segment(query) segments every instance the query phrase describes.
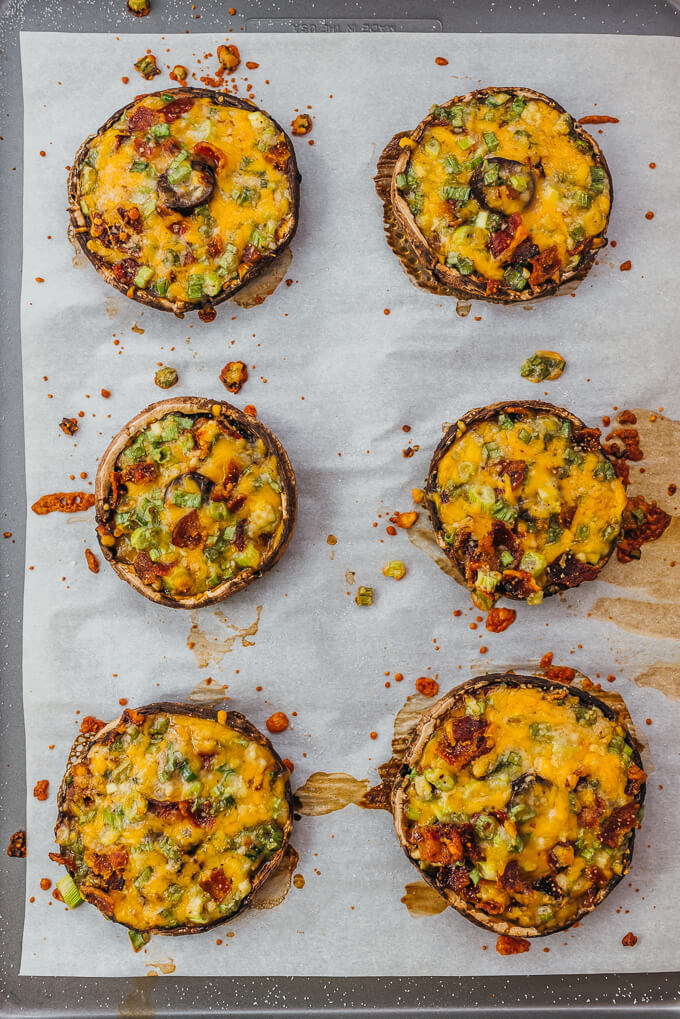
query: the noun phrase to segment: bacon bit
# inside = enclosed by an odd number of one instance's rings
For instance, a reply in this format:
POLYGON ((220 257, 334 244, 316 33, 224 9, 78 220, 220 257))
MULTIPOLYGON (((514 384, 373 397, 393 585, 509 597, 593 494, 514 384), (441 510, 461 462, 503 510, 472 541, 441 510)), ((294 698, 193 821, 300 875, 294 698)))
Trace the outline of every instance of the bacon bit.
POLYGON ((49 890, 52 884, 51 880, 45 876, 44 878, 40 879, 40 888, 45 891, 49 890))
POLYGON ((638 937, 634 933, 629 931, 624 936, 621 943, 625 947, 634 947, 638 941, 638 937))
POLYGON ((99 562, 97 558, 93 552, 89 548, 85 548, 85 555, 88 567, 88 568, 92 573, 97 574, 99 571, 99 562))
POLYGON ((377 740, 379 734, 375 731, 370 731, 369 735, 372 740, 377 740))
POLYGON ((249 69, 256 69, 260 66, 258 62, 252 61, 246 61, 246 65, 245 66, 249 69))
POLYGON ((386 528, 386 532, 391 536, 395 536, 397 532, 395 527, 389 524, 386 528))
POLYGON ((438 825, 416 826, 413 835, 413 841, 417 845, 420 859, 424 862, 446 866, 462 862, 464 854, 462 839, 454 824, 440 824, 438 825))
POLYGON ((79 730, 81 734, 96 734, 103 728, 105 723, 94 716, 88 715, 83 718, 79 730))
POLYGON ((194 106, 194 99, 190 96, 180 96, 163 108, 162 113, 166 123, 172 123, 189 111, 194 106))
POLYGON ((462 716, 451 719, 447 726, 450 730, 455 743, 452 745, 447 735, 441 739, 436 749, 436 753, 450 764, 456 770, 460 770, 472 761, 488 752, 490 748, 486 742, 486 733, 489 723, 471 716, 462 716))
POLYGON ((220 63, 228 72, 232 72, 236 70, 240 63, 240 53, 237 47, 232 44, 227 45, 221 45, 217 47, 217 57, 220 63))
POLYGON ((46 801, 48 797, 49 781, 45 779, 37 781, 33 791, 33 796, 40 801, 46 801))
POLYGON ((619 845, 623 836, 633 829, 640 827, 638 818, 639 804, 633 802, 614 809, 609 817, 600 828, 600 840, 603 845, 613 848, 619 845))
POLYGON ((549 565, 546 571, 551 580, 567 587, 577 587, 583 582, 595 579, 598 575, 598 568, 582 562, 574 556, 571 552, 567 552, 549 565))
POLYGON ((642 786, 647 778, 647 774, 635 762, 631 762, 627 770, 627 782, 625 791, 627 795, 635 796, 639 793, 642 786))
MULTIPOLYGON (((505 228, 494 232, 490 238, 490 246, 492 255, 496 260, 506 261, 522 241, 528 236, 528 232, 522 221, 520 213, 515 213, 509 217, 505 228)), ((496 281, 499 286, 501 281, 496 281)), ((487 294, 489 289, 487 285, 487 294)))
POLYGON ((396 512, 389 518, 392 523, 396 524, 399 528, 408 529, 414 525, 417 519, 418 515, 416 511, 411 511, 402 513, 396 512))
POLYGON ((501 607, 494 607, 488 613, 486 621, 486 629, 491 632, 498 633, 505 631, 510 626, 514 623, 517 614, 515 610, 501 607))
POLYGON ((435 60, 435 64, 439 66, 447 66, 449 62, 446 58, 440 57, 436 57, 435 60))
POLYGON ((173 529, 171 541, 176 547, 193 549, 200 548, 205 544, 206 536, 201 532, 198 513, 195 508, 188 513, 181 517, 173 529))
POLYGON ((395 682, 399 682, 403 681, 403 676, 404 675, 399 672, 394 673, 394 678, 395 682))
POLYGON ((312 129, 313 124, 310 116, 306 114, 300 114, 291 122, 292 134, 295 135, 307 135, 312 129))
POLYGON ((625 428, 621 429, 616 429, 606 436, 606 440, 619 439, 624 446, 621 450, 617 445, 610 443, 603 446, 606 453, 611 456, 620 457, 636 462, 642 460, 644 455, 639 444, 640 440, 638 430, 631 428, 625 428))
POLYGON ((252 417, 257 417, 257 411, 254 405, 248 404, 243 409, 245 414, 252 417))
POLYGON ((621 263, 619 267, 621 272, 631 270, 632 266, 631 260, 627 260, 622 263, 621 263))
POLYGON ((220 374, 220 379, 230 393, 237 394, 248 379, 248 370, 246 364, 242 361, 230 361, 225 365, 220 374))
POLYGON ((35 277, 35 282, 40 283, 44 283, 45 281, 45 279, 41 277, 35 277))
MULTIPOLYGON (((57 901, 64 902, 63 897, 59 889, 56 886, 52 894, 52 898, 57 901)), ((50 856, 51 858, 51 853, 50 856)))
POLYGON ((226 156, 224 152, 217 147, 207 142, 198 142, 193 149, 194 153, 206 162, 217 168, 221 168, 226 163, 226 156))
POLYGON ((654 217, 654 212, 650 210, 645 213, 645 218, 648 220, 652 220, 654 217))
POLYGON ((289 720, 287 716, 284 712, 278 711, 271 715, 266 721, 266 727, 269 732, 274 733, 279 733, 285 731, 289 725, 289 720))
POLYGON ((231 889, 232 884, 232 880, 226 876, 221 868, 215 868, 208 876, 203 878, 198 882, 200 887, 210 895, 214 901, 219 903, 223 901, 231 889))
POLYGON ((522 954, 530 950, 530 943, 528 939, 516 937, 508 935, 501 935, 497 938, 496 947, 496 951, 503 956, 522 954))
POLYGON ((169 74, 170 78, 182 84, 186 79, 188 75, 188 69, 183 65, 175 65, 169 74))
POLYGON ((523 461, 508 461, 504 460, 499 462, 498 467, 499 476, 507 475, 510 481, 511 489, 514 491, 520 487, 524 481, 527 469, 527 464, 523 461))
POLYGON ((552 280, 556 282, 558 280, 561 267, 561 260, 557 246, 551 246, 533 258, 532 269, 529 280, 531 286, 535 287, 539 286, 548 280, 552 280))
POLYGON ((101 390, 101 396, 106 399, 107 399, 111 397, 111 391, 107 389, 103 388, 101 390))
POLYGON ((654 502, 648 503, 643 496, 636 496, 629 499, 623 515, 622 531, 617 542, 617 557, 620 562, 626 563, 641 557, 641 546, 645 543, 660 538, 670 523, 671 517, 654 502))
POLYGON ((632 411, 625 409, 620 413, 619 418, 619 422, 622 424, 637 424, 637 417, 632 411))
POLYGON ((19 830, 11 835, 7 850, 7 855, 16 858, 26 858, 26 832, 23 830, 19 830))
POLYGON ((31 508, 37 515, 44 515, 56 511, 66 513, 85 511, 94 506, 95 498, 92 493, 80 492, 73 492, 69 493, 59 492, 44 495, 33 504, 31 508))
POLYGON ((60 423, 59 426, 64 433, 71 436, 78 430, 79 426, 77 419, 72 417, 70 418, 64 417, 60 423))
POLYGON ((606 811, 607 803, 602 797, 596 796, 592 804, 587 804, 581 808, 577 816, 577 822, 580 827, 592 828, 596 826, 606 811))
POLYGON ((127 76, 123 76, 121 77, 121 81, 124 85, 125 84, 129 83, 129 77, 127 76))
POLYGON ((127 465, 122 471, 120 477, 123 483, 143 484, 156 478, 158 474, 158 469, 155 463, 150 461, 127 465))
POLYGON ((437 681, 429 677, 422 676, 415 680, 415 684, 416 690, 423 696, 430 698, 436 695, 439 689, 439 685, 437 681))
POLYGON ((228 12, 230 16, 234 16, 236 14, 236 10, 234 7, 230 7, 228 12))
POLYGON ((3 536, 6 540, 7 539, 12 537, 12 532, 10 531, 7 531, 3 532, 3 536))
POLYGON ((619 122, 619 118, 603 115, 589 115, 579 119, 578 122, 580 125, 587 124, 594 124, 617 123, 619 122))
POLYGON ((287 758, 283 758, 282 761, 283 764, 291 775, 294 771, 294 765, 291 760, 287 758))

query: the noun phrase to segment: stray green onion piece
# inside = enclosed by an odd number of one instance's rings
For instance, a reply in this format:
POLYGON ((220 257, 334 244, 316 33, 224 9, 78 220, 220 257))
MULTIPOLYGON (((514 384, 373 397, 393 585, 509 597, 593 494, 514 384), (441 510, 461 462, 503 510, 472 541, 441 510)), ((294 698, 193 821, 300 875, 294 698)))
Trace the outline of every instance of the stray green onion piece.
POLYGON ((69 909, 75 909, 83 900, 77 887, 71 876, 67 874, 56 883, 56 887, 59 891, 65 903, 69 909))
POLYGON ((521 368, 521 376, 529 381, 536 383, 546 380, 552 381, 560 377, 566 366, 566 362, 558 353, 550 351, 538 351, 523 362, 521 368))
POLYGON ((406 568, 402 561, 390 561, 384 566, 382 571, 385 576, 391 577, 396 580, 400 580, 406 575, 406 568))
POLYGON ((135 952, 139 952, 150 940, 150 935, 145 932, 134 930, 127 930, 132 947, 135 952))
POLYGON ((372 605, 373 599, 373 590, 371 587, 359 586, 355 600, 357 605, 372 605))
POLYGON ((175 369, 164 365, 163 367, 159 368, 155 374, 154 381, 156 385, 163 389, 168 389, 174 386, 178 380, 178 374, 175 369))

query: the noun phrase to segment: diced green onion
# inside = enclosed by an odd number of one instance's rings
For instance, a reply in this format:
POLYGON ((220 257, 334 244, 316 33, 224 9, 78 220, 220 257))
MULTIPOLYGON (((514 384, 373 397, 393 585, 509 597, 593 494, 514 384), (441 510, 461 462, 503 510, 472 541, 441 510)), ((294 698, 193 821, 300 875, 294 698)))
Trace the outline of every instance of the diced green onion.
POLYGON ((468 137, 462 137, 457 140, 458 147, 465 151, 473 144, 472 139, 468 137))
POLYGON ((132 947, 135 952, 139 952, 150 940, 150 935, 145 932, 134 930, 128 930, 128 934, 132 947))
POLYGON ((474 867, 469 873, 469 877, 472 882, 476 887, 481 879, 481 874, 478 868, 474 867))
POLYGON ((592 191, 597 194, 602 193, 604 189, 605 177, 605 172, 603 168, 595 166, 590 168, 590 182, 592 191))
POLYGON ((445 201, 454 200, 452 201, 467 202, 470 196, 471 190, 470 186, 464 185, 446 185, 440 189, 440 196, 445 201))
POLYGON ((590 534, 590 529, 588 525, 582 524, 576 528, 575 535, 575 541, 585 541, 589 538, 590 534))
POLYGON ((181 489, 173 489, 173 504, 182 507, 192 509, 201 507, 202 502, 202 496, 200 492, 191 492, 181 489))
POLYGON ((373 597, 373 590, 371 587, 359 586, 355 600, 358 605, 372 605, 373 597))
POLYGON ((513 420, 505 412, 501 412, 498 416, 498 423, 499 427, 503 430, 508 430, 512 429, 513 425, 513 420))
POLYGON ((480 210, 475 220, 475 225, 480 228, 487 229, 488 227, 489 214, 487 210, 480 210))
POLYGON ((616 477, 616 473, 611 463, 607 460, 598 463, 593 472, 593 476, 598 479, 607 481, 612 480, 616 477))
POLYGON ((434 157, 438 156, 441 149, 441 143, 434 137, 429 137, 424 143, 423 148, 428 154, 434 157))
POLYGON ((485 103, 489 106, 494 107, 498 107, 505 104, 511 96, 508 93, 500 92, 488 94, 485 99, 485 103))
POLYGON ((504 568, 510 566, 514 561, 514 555, 507 550, 502 550, 499 555, 500 565, 504 568))
POLYGON ((525 177, 515 176, 511 176, 510 181, 512 188, 517 191, 521 193, 526 189, 527 182, 525 177))
POLYGON ((563 530, 556 522, 552 521, 549 524, 546 537, 546 541, 548 544, 557 543, 563 532, 563 530))
POLYGON ((402 561, 389 561, 382 570, 383 574, 396 580, 402 580, 406 573, 406 568, 402 561))
POLYGON ((502 458, 503 452, 500 446, 495 442, 485 442, 482 447, 485 460, 502 458))
POLYGON ((597 710, 594 708, 588 707, 582 704, 577 704, 574 708, 574 713, 579 724, 588 727, 592 726, 597 720, 597 710))
POLYGON ((492 513, 493 517, 510 524, 515 522, 517 515, 517 509, 509 505, 503 500, 497 500, 494 505, 492 513))
POLYGON ((525 108, 526 104, 525 100, 518 96, 514 98, 512 103, 510 107, 509 113, 512 114, 512 119, 516 119, 521 115, 525 108))
POLYGON ((68 874, 56 882, 56 887, 59 891, 65 903, 69 909, 75 909, 83 900, 78 888, 70 875, 68 874))
POLYGON ((499 142, 494 132, 485 132, 483 135, 484 141, 488 151, 493 151, 499 146, 499 142))
POLYGON ((457 106, 449 109, 448 111, 444 111, 453 127, 463 127, 464 119, 464 108, 461 106, 457 106))
POLYGON ((172 185, 178 184, 191 175, 191 164, 188 158, 188 152, 183 152, 176 156, 173 160, 167 171, 167 176, 168 182, 172 185))
POLYGON ((473 505, 479 505, 481 510, 485 512, 491 513, 493 509, 496 499, 494 489, 488 485, 470 485, 468 489, 468 501, 473 505))
POLYGON ((148 162, 144 160, 135 160, 130 167, 130 172, 143 172, 147 170, 149 166, 148 162))
POLYGON ((450 153, 444 157, 442 161, 448 173, 454 175, 460 173, 461 168, 458 160, 454 154, 450 153))
POLYGON ((154 291, 157 296, 162 297, 166 296, 167 294, 169 282, 167 279, 161 279, 153 282, 150 289, 154 291))
POLYGON ((496 832, 498 826, 494 817, 485 813, 481 813, 476 819, 474 823, 474 829, 477 836, 481 839, 490 840, 496 832))
POLYGON ((144 219, 148 219, 156 210, 156 202, 155 198, 151 197, 144 202, 141 207, 142 215, 144 219))
POLYGON ((405 173, 399 173, 396 177, 396 185, 399 190, 404 190, 407 185, 407 179, 405 173))
POLYGON ((150 280, 153 275, 153 270, 147 266, 142 266, 138 271, 133 282, 135 287, 141 289, 145 289, 150 280))
POLYGON ((133 883, 137 890, 141 890, 142 886, 145 885, 153 874, 153 868, 150 866, 146 866, 135 879, 133 883))
POLYGON ((552 739, 552 731, 549 725, 542 723, 534 722, 530 724, 529 729, 530 736, 534 741, 547 742, 552 739))
POLYGON ((527 551, 522 557, 520 564, 520 570, 531 573, 533 577, 538 575, 546 568, 547 562, 545 557, 540 553, 532 551, 527 551))
POLYGON ((149 133, 155 138, 160 139, 167 138, 170 134, 170 129, 169 124, 165 123, 151 125, 149 133))
POLYGON ((623 754, 623 749, 625 745, 625 741, 622 735, 616 734, 618 735, 613 736, 607 747, 608 752, 619 755, 623 754))
POLYGON ((474 464, 467 462, 460 462, 458 465, 458 474, 461 482, 464 483, 468 481, 476 472, 477 468, 474 464))
POLYGON ((585 228, 579 223, 574 223, 570 228, 569 232, 571 238, 575 243, 579 243, 585 239, 586 233, 585 228))
POLYGON ((203 294, 203 288, 204 278, 203 274, 194 274, 189 277, 187 284, 187 298, 191 301, 199 300, 203 294))
POLYGON ((495 185, 498 180, 499 175, 498 164, 491 164, 484 170, 483 181, 485 186, 495 185))
POLYGON ((544 596, 542 589, 529 595, 526 600, 528 605, 537 605, 542 603, 544 596))
POLYGON ((460 255, 456 252, 452 252, 447 257, 446 261, 447 265, 455 268, 463 275, 470 275, 474 270, 474 264, 471 259, 460 255))
POLYGON ((501 579, 501 573, 484 568, 480 568, 477 572, 475 580, 475 587, 487 593, 491 593, 494 591, 501 579))
POLYGON ((518 433, 518 437, 523 443, 528 444, 531 442, 532 437, 530 431, 523 427, 518 433))
POLYGON ((590 208, 592 204, 593 198, 592 194, 588 191, 578 190, 573 193, 573 197, 578 205, 584 208, 590 208))
POLYGON ((513 267, 508 267, 504 273, 503 280, 508 287, 516 291, 520 291, 524 289, 527 283, 527 278, 521 269, 513 267))
POLYGON ((222 280, 217 272, 210 270, 204 274, 203 289, 205 294, 209 296, 216 296, 220 291, 222 287, 222 280))

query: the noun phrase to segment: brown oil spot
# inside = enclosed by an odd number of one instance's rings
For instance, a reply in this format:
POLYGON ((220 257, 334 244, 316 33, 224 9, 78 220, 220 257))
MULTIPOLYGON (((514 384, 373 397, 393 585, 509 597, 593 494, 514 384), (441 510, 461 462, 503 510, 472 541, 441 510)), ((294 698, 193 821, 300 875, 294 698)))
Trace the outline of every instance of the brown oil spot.
POLYGON ((121 301, 114 297, 109 297, 107 296, 104 301, 104 307, 109 320, 115 320, 122 309, 123 305, 121 301))
POLYGON ((665 662, 656 662, 642 673, 633 677, 633 681, 640 687, 650 687, 660 692, 669 698, 675 700, 680 700, 680 664, 665 662))
POLYGON ((139 335, 144 335, 145 329, 141 327, 135 322, 131 327, 131 331, 139 335))
POLYGON ((630 632, 652 637, 673 639, 677 639, 677 626, 675 620, 679 601, 668 603, 660 603, 624 598, 599 598, 589 611, 592 618, 614 622, 617 626, 630 632))
POLYGON ((472 306, 470 301, 459 299, 456 304, 456 313, 460 318, 465 318, 469 315, 472 306))
POLYGON ((118 1007, 118 1016, 122 1019, 148 1019, 157 1015, 156 1006, 150 1001, 150 996, 158 979, 158 973, 151 973, 147 976, 134 978, 132 991, 126 996, 118 1007))
POLYGON ((295 874, 293 878, 293 884, 295 888, 300 889, 305 886, 305 880, 303 874, 295 874))
POLYGON ((444 911, 448 905, 447 901, 422 879, 406 884, 405 889, 406 894, 399 900, 406 906, 410 916, 417 918, 436 915, 444 911))
POLYGON ((359 806, 365 809, 384 809, 391 813, 391 798, 393 785, 398 775, 403 757, 414 730, 423 713, 432 703, 431 699, 416 693, 407 699, 395 718, 392 743, 392 756, 389 761, 378 766, 378 773, 381 780, 379 784, 370 788, 359 802, 359 806))
POLYGON ((227 653, 231 652, 236 642, 240 640, 242 647, 254 646, 255 641, 247 639, 257 634, 263 606, 259 605, 256 609, 256 619, 250 624, 244 627, 239 627, 229 622, 227 616, 220 610, 216 610, 213 614, 224 627, 232 632, 226 636, 222 633, 212 634, 200 628, 199 624, 200 614, 198 610, 192 610, 191 615, 192 626, 187 637, 187 646, 193 651, 198 668, 206 668, 212 663, 219 665, 227 653))
POLYGON ((241 308, 246 309, 259 305, 276 290, 287 274, 293 257, 290 248, 287 248, 258 276, 240 290, 231 300, 241 308))
POLYGON ((194 686, 189 695, 188 700, 207 705, 213 705, 224 702, 226 686, 216 682, 209 677, 207 677, 194 686))
POLYGON ((348 569, 345 573, 345 581, 348 586, 352 586, 355 582, 355 572, 348 569))
POLYGON ((332 773, 314 772, 295 793, 296 807, 301 814, 308 816, 316 816, 331 813, 344 808, 350 804, 358 803, 367 791, 369 783, 367 779, 357 779, 347 773, 332 773))
POLYGON ((153 976, 157 975, 155 970, 166 975, 176 972, 176 966, 174 960, 169 957, 168 959, 156 961, 147 962, 147 966, 156 968, 147 970, 147 976, 153 976))
POLYGON ((85 270, 88 261, 84 254, 79 242, 76 238, 73 225, 70 223, 67 230, 68 238, 74 249, 74 253, 72 257, 72 264, 75 269, 80 270, 85 270))
POLYGON ((267 910, 275 908, 282 903, 290 891, 293 874, 299 862, 299 855, 292 845, 288 844, 285 850, 281 863, 276 871, 255 894, 251 902, 252 907, 258 910, 267 910))

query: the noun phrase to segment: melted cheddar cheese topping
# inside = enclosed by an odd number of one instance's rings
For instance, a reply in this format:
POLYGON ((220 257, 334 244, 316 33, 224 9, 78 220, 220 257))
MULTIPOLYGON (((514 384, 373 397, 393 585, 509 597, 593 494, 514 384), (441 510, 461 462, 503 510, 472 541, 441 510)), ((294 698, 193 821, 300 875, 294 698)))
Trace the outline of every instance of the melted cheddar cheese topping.
POLYGON ((473 599, 480 608, 487 608, 505 592, 538 604, 547 585, 573 586, 595 575, 593 570, 607 558, 619 533, 626 500, 625 487, 602 452, 594 432, 585 443, 568 420, 546 413, 509 412, 466 427, 459 425, 457 436, 438 463, 435 489, 429 492, 443 535, 473 591, 473 599))
POLYGON ((204 925, 233 914, 250 891, 257 873, 282 845, 289 810, 286 794, 287 773, 280 768, 268 747, 218 721, 179 714, 146 714, 127 711, 114 731, 91 746, 85 758, 68 772, 65 815, 56 832, 62 859, 72 872, 81 894, 114 920, 141 931, 157 927, 171 929, 185 924, 204 925))
POLYGON ((634 798, 646 776, 636 764, 624 729, 596 707, 566 691, 500 684, 476 692, 437 726, 409 777, 406 808, 410 856, 444 888, 456 890, 470 905, 490 915, 524 927, 559 927, 568 923, 614 879, 624 872, 631 830, 638 825, 639 808, 634 798))
POLYGON ((236 430, 235 424, 227 419, 174 413, 157 420, 137 435, 118 456, 112 482, 110 526, 115 558, 132 566, 143 581, 173 598, 199 594, 216 586, 245 570, 257 570, 268 552, 276 546, 283 529, 282 489, 276 457, 268 450, 262 439, 236 430))
POLYGON ((110 268, 121 283, 172 301, 202 303, 235 286, 243 275, 266 253, 273 251, 292 226, 291 194, 286 169, 291 154, 284 136, 265 113, 222 105, 205 97, 179 96, 161 93, 144 97, 127 109, 116 123, 92 139, 80 172, 81 209, 88 225, 88 249, 110 268), (199 203, 180 211, 166 204, 174 189, 199 203), (214 191, 201 202, 201 167, 214 177, 214 191))
POLYGON ((490 293, 500 285, 515 291, 538 287, 551 278, 558 282, 562 273, 575 268, 591 248, 592 241, 607 225, 611 204, 609 178, 590 144, 574 132, 573 118, 541 101, 494 91, 476 100, 432 108, 432 120, 413 149, 405 173, 398 176, 397 185, 408 203, 417 224, 438 260, 466 276, 491 281, 490 293))

